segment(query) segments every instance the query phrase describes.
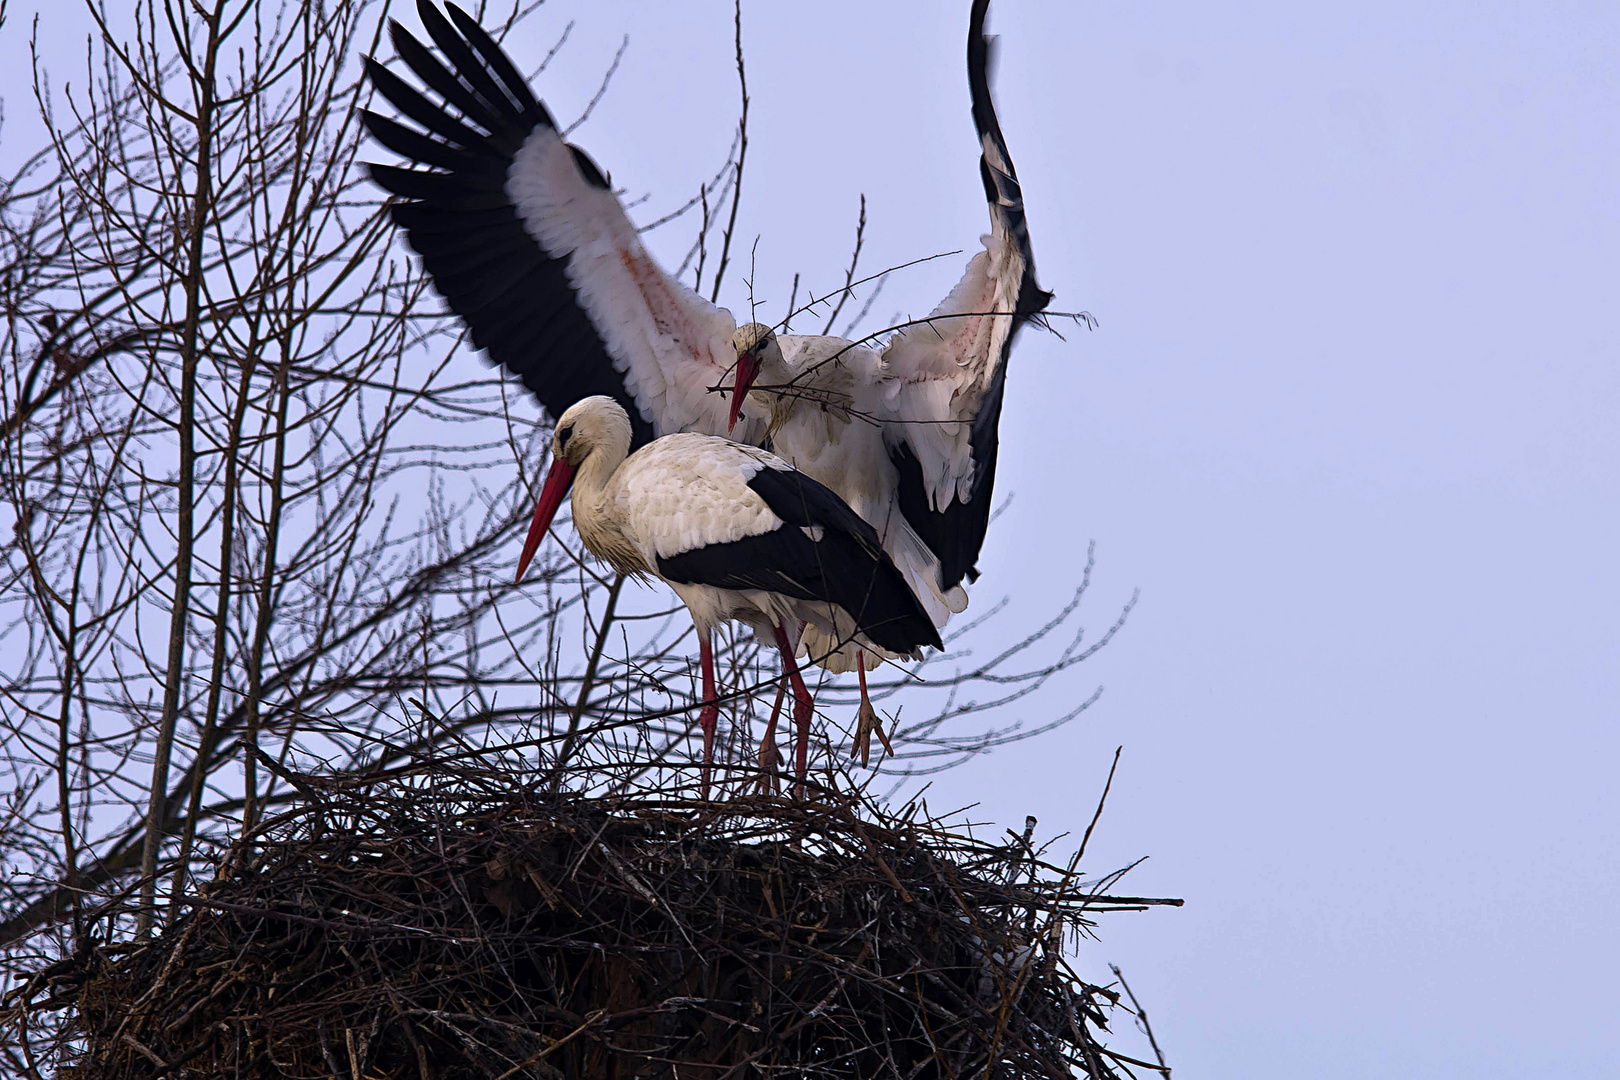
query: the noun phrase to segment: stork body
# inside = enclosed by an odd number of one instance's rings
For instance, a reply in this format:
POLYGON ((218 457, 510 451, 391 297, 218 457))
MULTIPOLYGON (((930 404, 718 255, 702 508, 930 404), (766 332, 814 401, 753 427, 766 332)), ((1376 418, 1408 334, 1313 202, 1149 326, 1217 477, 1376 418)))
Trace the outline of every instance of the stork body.
MULTIPOLYGON (((632 450, 671 432, 697 432, 765 444, 837 494, 872 526, 938 627, 967 604, 963 581, 973 581, 990 516, 1006 368, 1014 335, 1051 300, 1036 282, 1022 196, 989 91, 988 0, 973 0, 967 44, 969 87, 991 229, 957 285, 923 323, 873 349, 834 337, 777 335, 755 323, 738 329, 734 318, 664 272, 647 252, 603 172, 584 151, 564 141, 554 121, 499 46, 463 10, 419 0, 421 18, 443 59, 393 23, 395 49, 432 97, 368 58, 368 72, 378 91, 418 128, 367 111, 365 121, 374 138, 419 168, 372 164, 373 179, 397 197, 390 210, 451 308, 466 321, 474 343, 521 380, 554 417, 584 397, 600 394, 618 401, 629 417, 632 450)), ((833 670, 860 669, 873 665, 878 656, 825 637, 813 621, 804 640, 807 654, 833 670)))
POLYGON ((632 426, 621 405, 605 396, 592 396, 565 410, 553 435, 554 458, 525 551, 530 557, 571 484, 573 519, 585 547, 621 573, 664 580, 686 605, 698 633, 703 682, 704 786, 706 795, 717 709, 711 645, 713 628, 731 619, 751 626, 762 641, 773 640, 782 652, 785 679, 793 684, 797 733, 795 768, 801 787, 807 766, 809 727, 813 703, 793 660, 798 626, 812 626, 831 639, 903 656, 920 656, 923 646, 941 646, 936 628, 882 547, 874 530, 833 493, 773 454, 714 436, 683 432, 655 440, 631 454, 632 426))
MULTIPOLYGON (((761 412, 773 452, 840 495, 877 531, 882 543, 937 626, 943 627, 951 614, 964 610, 968 597, 960 584, 943 587, 940 562, 901 510, 901 476, 890 455, 885 426, 869 419, 883 414, 893 382, 880 353, 831 336, 779 336, 763 325, 750 323, 737 331, 739 396, 732 411, 744 423, 751 412, 761 412)), ((868 670, 881 658, 852 644, 830 641, 811 628, 801 640, 805 654, 831 671, 868 670)))

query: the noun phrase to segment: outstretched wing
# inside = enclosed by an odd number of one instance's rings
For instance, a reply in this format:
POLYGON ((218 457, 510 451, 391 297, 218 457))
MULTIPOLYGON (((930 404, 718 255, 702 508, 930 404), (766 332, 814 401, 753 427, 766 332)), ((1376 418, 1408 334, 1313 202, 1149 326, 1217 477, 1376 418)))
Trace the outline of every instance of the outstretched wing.
POLYGON ((734 318, 668 276, 648 254, 601 170, 582 150, 563 141, 553 119, 494 40, 462 9, 447 3, 447 17, 427 0, 418 0, 421 19, 444 61, 395 22, 390 27, 399 58, 439 100, 435 101, 369 57, 366 70, 379 93, 422 131, 369 111, 363 117, 372 136, 416 168, 371 164, 374 181, 397 197, 390 210, 451 308, 469 327, 474 344, 524 382, 554 418, 583 397, 601 393, 620 401, 632 419, 634 446, 673 431, 725 432, 726 400, 708 391, 734 363, 734 318))
POLYGON ((975 566, 989 521, 1006 366, 1013 338, 1024 323, 1046 307, 1052 296, 1037 285, 1020 186, 998 122, 989 87, 990 40, 983 32, 988 0, 974 0, 967 50, 973 116, 982 147, 980 170, 989 207, 991 230, 960 282, 924 323, 892 342, 882 353, 885 442, 899 475, 899 501, 904 518, 940 560, 942 585, 946 590, 978 575, 975 566))

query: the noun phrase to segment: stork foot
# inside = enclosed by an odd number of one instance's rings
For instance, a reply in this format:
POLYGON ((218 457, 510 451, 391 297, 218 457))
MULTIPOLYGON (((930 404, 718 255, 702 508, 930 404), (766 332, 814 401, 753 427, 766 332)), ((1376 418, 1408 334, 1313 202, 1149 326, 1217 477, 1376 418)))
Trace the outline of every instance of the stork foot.
POLYGON ((881 732, 881 720, 875 709, 868 700, 863 699, 858 711, 854 738, 851 749, 851 758, 859 757, 862 767, 869 767, 871 734, 875 731, 881 732))
POLYGON ((864 649, 858 653, 857 669, 859 677, 860 701, 854 738, 850 756, 859 755, 863 768, 869 765, 871 735, 875 732, 882 743, 887 754, 893 756, 893 748, 883 729, 881 719, 870 700, 867 686, 864 649))

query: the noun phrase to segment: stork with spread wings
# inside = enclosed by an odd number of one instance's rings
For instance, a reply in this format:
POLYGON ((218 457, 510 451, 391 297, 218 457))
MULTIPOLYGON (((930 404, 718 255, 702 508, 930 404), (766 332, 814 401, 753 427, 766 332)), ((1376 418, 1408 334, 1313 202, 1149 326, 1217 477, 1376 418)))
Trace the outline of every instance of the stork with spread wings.
MULTIPOLYGON (((870 524, 938 627, 967 604, 963 580, 973 580, 990 515, 1007 360, 1017 330, 1051 300, 1036 282, 1022 195, 990 95, 986 0, 972 4, 967 45, 968 76, 991 228, 960 281, 920 329, 871 348, 833 337, 778 334, 759 324, 743 325, 668 274, 650 257, 601 168, 581 149, 565 141, 552 117, 493 38, 459 7, 420 0, 418 11, 437 54, 395 22, 391 32, 400 60, 424 87, 417 88, 373 59, 366 66, 376 88, 406 122, 367 111, 370 134, 410 164, 370 166, 376 182, 396 197, 390 210, 452 310, 465 321, 476 345, 525 384, 554 419, 580 399, 600 394, 621 403, 631 419, 633 449, 667 433, 691 431, 762 444, 838 494, 870 524)), ((844 643, 809 636, 809 656, 836 670, 865 669, 878 660, 844 643)))

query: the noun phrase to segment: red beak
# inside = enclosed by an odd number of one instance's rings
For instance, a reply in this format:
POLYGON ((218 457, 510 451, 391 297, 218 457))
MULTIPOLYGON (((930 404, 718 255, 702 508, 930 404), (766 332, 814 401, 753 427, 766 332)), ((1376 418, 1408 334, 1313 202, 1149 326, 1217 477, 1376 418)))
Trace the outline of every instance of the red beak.
POLYGON ((760 370, 760 361, 755 353, 743 353, 738 358, 728 422, 728 436, 732 431, 739 419, 742 405, 760 370))
POLYGON ((535 554, 563 500, 569 491, 577 468, 562 457, 555 459, 543 487, 516 573, 516 580, 520 581, 535 554))

